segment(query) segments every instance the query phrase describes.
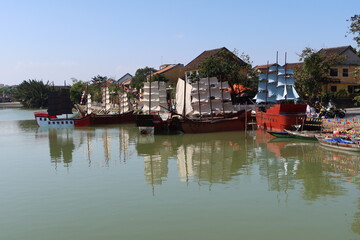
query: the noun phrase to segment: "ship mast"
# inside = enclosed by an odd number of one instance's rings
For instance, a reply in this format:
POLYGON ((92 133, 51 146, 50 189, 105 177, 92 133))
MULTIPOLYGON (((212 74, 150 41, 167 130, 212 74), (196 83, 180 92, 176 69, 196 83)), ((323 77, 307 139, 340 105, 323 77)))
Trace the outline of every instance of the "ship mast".
POLYGON ((270 66, 269 65, 269 61, 267 61, 267 65, 266 78, 266 82, 265 97, 265 106, 268 102, 268 89, 269 73, 270 66))
MULTIPOLYGON (((286 64, 287 58, 287 54, 285 51, 285 57, 284 72, 284 83, 285 81, 284 90, 285 91, 287 87, 287 81, 286 78, 287 78, 286 74, 287 76, 286 71, 286 64)), ((285 101, 287 101, 287 93, 285 96, 285 101)))
POLYGON ((208 84, 209 88, 208 86, 209 94, 209 99, 210 107, 211 119, 213 119, 213 111, 212 104, 211 93, 211 89, 210 80, 208 76, 207 77, 208 84))

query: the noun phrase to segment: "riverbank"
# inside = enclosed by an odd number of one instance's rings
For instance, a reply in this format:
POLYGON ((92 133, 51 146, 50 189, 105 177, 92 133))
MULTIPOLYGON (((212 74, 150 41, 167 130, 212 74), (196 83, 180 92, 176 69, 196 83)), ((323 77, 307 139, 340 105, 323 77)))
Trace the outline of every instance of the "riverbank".
POLYGON ((19 102, 6 102, 4 103, 0 103, 0 108, 20 108, 24 106, 19 102))
POLYGON ((345 118, 347 119, 356 118, 360 118, 360 108, 346 108, 345 111, 346 109, 346 113, 345 118))

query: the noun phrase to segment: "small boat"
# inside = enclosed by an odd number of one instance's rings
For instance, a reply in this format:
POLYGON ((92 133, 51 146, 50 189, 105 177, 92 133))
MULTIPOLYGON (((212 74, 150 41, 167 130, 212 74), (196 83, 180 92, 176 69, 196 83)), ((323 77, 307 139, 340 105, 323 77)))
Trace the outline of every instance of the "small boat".
POLYGON ((70 93, 69 89, 61 89, 61 92, 56 91, 52 91, 49 93, 48 104, 48 108, 47 112, 36 112, 34 113, 38 126, 43 127, 75 127, 86 126, 90 125, 90 121, 91 119, 90 115, 83 116, 77 117, 68 117, 68 114, 73 114, 72 110, 73 106, 70 100, 70 93), (65 118, 59 118, 58 116, 63 114, 67 114, 65 118))
POLYGON ((311 139, 316 140, 317 138, 315 137, 323 132, 317 131, 297 131, 285 130, 287 129, 283 130, 288 133, 291 136, 295 138, 306 139, 311 139))
POLYGON ((285 131, 268 131, 266 132, 273 136, 280 138, 292 138, 294 137, 287 132, 285 131))
POLYGON ((356 142, 339 138, 324 138, 321 136, 316 138, 318 139, 318 141, 322 146, 333 149, 348 151, 355 152, 360 152, 360 144, 356 142))

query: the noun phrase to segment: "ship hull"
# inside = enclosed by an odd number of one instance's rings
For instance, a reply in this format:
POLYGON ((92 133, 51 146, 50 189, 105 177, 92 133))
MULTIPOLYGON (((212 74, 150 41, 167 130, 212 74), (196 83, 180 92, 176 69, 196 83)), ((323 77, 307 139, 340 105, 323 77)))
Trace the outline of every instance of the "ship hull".
POLYGON ((306 118, 306 104, 275 104, 271 106, 263 109, 259 108, 256 109, 256 120, 258 128, 270 131, 283 131, 284 129, 291 130, 294 125, 302 125, 306 118))
POLYGON ((82 127, 89 126, 90 124, 90 116, 81 117, 77 118, 58 118, 55 116, 51 116, 44 112, 35 112, 34 115, 35 115, 35 119, 39 127, 82 127))
POLYGON ((90 124, 93 125, 99 125, 114 124, 118 124, 135 123, 136 119, 136 115, 133 114, 133 112, 127 112, 129 113, 119 114, 102 114, 104 115, 91 114, 91 119, 90 124))
POLYGON ((181 130, 185 133, 208 133, 215 132, 238 131, 242 131, 246 129, 247 122, 250 122, 251 116, 251 112, 243 110, 236 116, 231 118, 209 119, 204 120, 200 119, 184 119, 180 121, 181 130))
POLYGON ((170 118, 164 120, 157 114, 138 114, 140 115, 136 115, 136 124, 139 129, 140 133, 145 134, 165 134, 178 131, 177 130, 177 124, 170 118))

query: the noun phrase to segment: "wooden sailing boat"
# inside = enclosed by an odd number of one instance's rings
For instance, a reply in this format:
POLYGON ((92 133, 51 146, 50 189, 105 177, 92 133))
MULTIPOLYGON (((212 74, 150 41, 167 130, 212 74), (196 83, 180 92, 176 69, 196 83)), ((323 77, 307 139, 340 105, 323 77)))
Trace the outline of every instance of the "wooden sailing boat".
POLYGON ((92 95, 88 94, 87 107, 87 114, 91 115, 91 125, 106 124, 115 124, 130 123, 134 123, 136 118, 131 107, 126 91, 123 89, 118 91, 119 101, 119 107, 118 112, 110 112, 111 107, 109 90, 108 86, 102 87, 102 108, 100 112, 93 111, 91 104, 91 96, 92 95))
POLYGON ((171 123, 171 113, 168 108, 166 92, 165 82, 157 81, 149 82, 144 82, 143 95, 140 101, 142 105, 142 114, 138 114, 136 119, 136 123, 139 129, 142 134, 151 134, 168 133, 170 129, 169 127, 171 123))
POLYGON ((259 79, 258 93, 255 97, 256 101, 259 105, 256 110, 256 119, 258 127, 270 131, 282 131, 285 129, 291 130, 294 125, 302 125, 306 118, 306 104, 302 104, 295 102, 300 98, 295 89, 294 74, 293 69, 286 69, 286 55, 285 53, 285 66, 278 66, 278 55, 277 57, 276 64, 272 65, 267 65, 266 71, 261 73, 259 79))
POLYGON ((73 105, 70 99, 70 89, 61 89, 60 93, 59 91, 52 91, 49 93, 48 104, 48 108, 47 112, 36 112, 34 113, 38 126, 43 127, 43 126, 52 127, 61 127, 88 126, 90 123, 90 116, 73 117, 69 118, 68 114, 72 114, 73 105), (59 118, 58 115, 66 114, 66 118, 59 118))
MULTIPOLYGON (((228 131, 238 131, 245 130, 247 121, 251 118, 251 112, 246 110, 236 110, 231 101, 228 82, 219 81, 215 76, 210 78, 202 78, 198 81, 192 84, 182 83, 183 89, 177 87, 177 91, 182 92, 184 90, 183 99, 177 99, 177 102, 185 102, 181 105, 183 109, 177 109, 178 113, 183 115, 183 117, 179 122, 181 129, 184 133, 202 133, 228 131), (188 106, 190 102, 192 106, 188 106)), ((180 79, 179 81, 184 81, 180 79)))

